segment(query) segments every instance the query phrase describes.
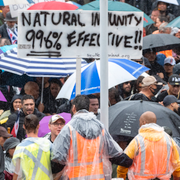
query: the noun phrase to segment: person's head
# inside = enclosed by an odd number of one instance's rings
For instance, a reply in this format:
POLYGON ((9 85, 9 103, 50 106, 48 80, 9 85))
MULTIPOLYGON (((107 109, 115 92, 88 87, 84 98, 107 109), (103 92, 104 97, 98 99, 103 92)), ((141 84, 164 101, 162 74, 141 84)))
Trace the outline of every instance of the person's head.
POLYGON ((57 115, 54 115, 50 118, 48 128, 49 126, 49 128, 51 132, 51 140, 55 141, 54 140, 58 135, 63 127, 64 127, 65 123, 65 121, 63 117, 59 115, 55 114, 57 115))
POLYGON ((163 105, 173 111, 177 113, 178 114, 179 105, 178 104, 178 99, 173 95, 167 95, 163 100, 163 105))
POLYGON ((4 146, 3 145, 5 152, 6 150, 6 156, 10 157, 11 159, 13 156, 14 152, 17 145, 21 143, 20 142, 19 139, 18 139, 14 137, 11 137, 5 141, 4 146))
POLYGON ((22 98, 21 102, 22 104, 22 109, 25 115, 33 114, 35 107, 35 101, 33 96, 29 95, 24 95, 22 98))
POLYGON ((141 84, 142 90, 142 92, 146 92, 146 95, 148 95, 148 97, 152 97, 156 95, 160 88, 158 87, 163 85, 162 84, 161 82, 157 82, 156 78, 153 76, 149 76, 145 77, 142 81, 142 86, 141 84))
POLYGON ((94 95, 88 95, 89 101, 90 101, 89 106, 89 112, 95 112, 93 113, 97 115, 98 114, 99 104, 98 98, 94 95))
POLYGON ((33 114, 30 114, 26 116, 25 117, 23 126, 27 134, 28 137, 28 134, 32 133, 36 135, 38 134, 39 124, 39 120, 37 116, 33 114))
POLYGON ((0 38, 0 47, 7 45, 11 45, 11 43, 9 39, 5 38, 0 38))
POLYGON ((51 79, 50 82, 50 91, 53 97, 56 98, 62 86, 62 84, 60 80, 58 79, 51 79))
POLYGON ((22 96, 20 95, 14 95, 11 101, 10 110, 12 112, 18 111, 17 110, 22 108, 22 104, 21 100, 22 96))
POLYGON ((168 22, 168 18, 162 15, 157 18, 155 23, 157 28, 159 29, 160 25, 165 22, 168 22))
POLYGON ((163 11, 163 12, 167 10, 167 3, 159 1, 157 5, 158 10, 163 11))
POLYGON ((170 76, 168 80, 169 91, 168 89, 169 95, 179 96, 178 95, 178 94, 180 90, 180 76, 176 74, 174 74, 170 76))
POLYGON ((9 5, 5 6, 1 6, 2 13, 4 18, 6 17, 6 15, 10 10, 9 5))
POLYGON ((113 87, 109 89, 109 105, 111 106, 116 104, 117 103, 121 101, 120 98, 118 91, 115 87, 113 87))
POLYGON ((8 28, 12 29, 15 25, 17 21, 17 18, 12 18, 11 14, 12 13, 8 12, 6 14, 5 22, 6 21, 8 28))
POLYGON ((180 39, 180 31, 179 29, 177 33, 176 32, 174 36, 180 39))
POLYGON ((164 34, 170 34, 172 29, 170 28, 172 27, 165 27, 169 24, 167 22, 163 22, 159 27, 159 33, 164 34))
POLYGON ((138 93, 142 90, 142 81, 144 78, 144 76, 139 76, 135 83, 133 91, 133 94, 138 93))
POLYGON ((32 95, 33 96, 35 100, 37 100, 39 96, 39 87, 37 83, 32 81, 30 81, 26 83, 24 87, 24 90, 25 94, 30 95, 32 95))
MULTIPOLYGON (((42 77, 36 77, 36 83, 40 86, 42 86, 42 77)), ((47 82, 48 84, 48 82, 50 78, 48 77, 44 77, 44 86, 47 82)))
POLYGON ((159 12, 158 8, 156 8, 152 11, 151 15, 151 19, 155 22, 156 22, 156 19, 160 16, 160 12, 159 12))
POLYGON ((71 111, 73 115, 77 112, 84 109, 88 111, 89 111, 89 107, 90 101, 88 97, 89 96, 83 95, 78 95, 73 99, 72 103, 72 106, 71 111))
POLYGON ((147 50, 146 49, 143 53, 143 56, 148 59, 150 63, 153 63, 156 59, 156 53, 154 49, 150 50, 151 49, 147 50))
POLYGON ((123 92, 125 95, 129 95, 131 91, 132 88, 131 81, 126 81, 128 82, 124 82, 122 87, 123 91, 123 92))
POLYGON ((156 115, 152 112, 151 111, 147 111, 145 112, 141 115, 139 120, 140 126, 141 127, 143 125, 152 123, 156 123, 157 121, 156 115))
POLYGON ((173 68, 176 63, 175 59, 172 57, 167 57, 166 59, 165 57, 164 64, 164 69, 166 73, 171 75, 172 73, 173 75, 173 68))
POLYGON ((6 129, 4 127, 0 126, 0 146, 3 147, 4 143, 5 142, 7 138, 11 137, 12 135, 8 133, 6 129))

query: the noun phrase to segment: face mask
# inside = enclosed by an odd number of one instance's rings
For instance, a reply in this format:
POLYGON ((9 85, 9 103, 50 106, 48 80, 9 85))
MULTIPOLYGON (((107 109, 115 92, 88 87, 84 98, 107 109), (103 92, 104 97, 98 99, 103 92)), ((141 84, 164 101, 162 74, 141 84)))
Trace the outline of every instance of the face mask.
POLYGON ((159 89, 157 89, 159 88, 155 89, 151 87, 150 86, 150 90, 154 96, 158 93, 159 89))

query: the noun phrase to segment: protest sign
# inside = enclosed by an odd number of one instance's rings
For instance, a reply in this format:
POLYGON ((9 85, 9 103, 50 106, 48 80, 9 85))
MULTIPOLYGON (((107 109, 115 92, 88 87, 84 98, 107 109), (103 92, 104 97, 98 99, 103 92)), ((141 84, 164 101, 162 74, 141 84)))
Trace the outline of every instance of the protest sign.
MULTIPOLYGON (((41 57, 71 57, 94 58, 100 58, 100 17, 98 11, 26 11, 19 13, 18 19, 18 57, 29 57, 34 58, 41 57)), ((143 16, 143 12, 117 12, 113 11, 108 13, 108 26, 107 24, 108 32, 108 56, 114 58, 135 58, 133 59, 141 58, 142 54, 143 16)))
POLYGON ((65 2, 65 0, 29 0, 30 3, 24 4, 17 4, 9 5, 10 10, 12 18, 13 17, 17 17, 18 15, 18 11, 21 11, 26 10, 31 6, 34 4, 41 2, 45 2, 56 1, 65 2))

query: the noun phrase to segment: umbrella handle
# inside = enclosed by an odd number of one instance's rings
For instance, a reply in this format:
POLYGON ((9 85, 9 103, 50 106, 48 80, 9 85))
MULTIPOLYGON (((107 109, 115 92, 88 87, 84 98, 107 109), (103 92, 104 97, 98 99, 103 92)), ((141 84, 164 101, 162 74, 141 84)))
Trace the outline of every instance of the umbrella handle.
POLYGON ((40 102, 42 105, 43 101, 43 95, 44 83, 44 77, 42 77, 42 82, 41 95, 41 102, 40 102))

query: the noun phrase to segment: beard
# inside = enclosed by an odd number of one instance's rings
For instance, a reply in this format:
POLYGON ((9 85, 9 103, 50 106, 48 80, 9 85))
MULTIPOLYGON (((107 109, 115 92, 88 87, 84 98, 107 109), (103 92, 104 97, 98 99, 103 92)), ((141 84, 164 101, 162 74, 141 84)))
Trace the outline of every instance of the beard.
POLYGON ((177 109, 179 110, 175 109, 174 108, 174 112, 178 115, 180 115, 180 108, 177 109))

